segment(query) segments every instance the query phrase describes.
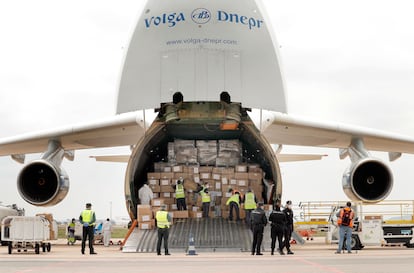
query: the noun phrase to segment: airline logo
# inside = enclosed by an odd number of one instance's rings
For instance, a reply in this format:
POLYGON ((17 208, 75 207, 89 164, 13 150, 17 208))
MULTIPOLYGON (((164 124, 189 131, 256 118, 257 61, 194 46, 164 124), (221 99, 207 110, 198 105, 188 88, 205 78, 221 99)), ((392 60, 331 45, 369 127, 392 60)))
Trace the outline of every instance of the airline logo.
POLYGON ((159 15, 146 18, 144 20, 146 28, 151 28, 155 27, 166 26, 172 28, 183 22, 187 21, 187 18, 191 18, 191 21, 199 25, 206 24, 214 20, 217 22, 224 23, 236 24, 241 27, 245 27, 250 30, 254 30, 259 29, 264 25, 264 21, 260 19, 226 11, 219 10, 213 14, 208 9, 202 8, 198 8, 193 10, 190 15, 187 15, 183 12, 173 12, 168 14, 166 13, 159 15))
POLYGON ((209 10, 203 8, 199 8, 199 9, 194 10, 191 15, 191 19, 197 24, 204 24, 209 22, 211 18, 211 14, 209 10))

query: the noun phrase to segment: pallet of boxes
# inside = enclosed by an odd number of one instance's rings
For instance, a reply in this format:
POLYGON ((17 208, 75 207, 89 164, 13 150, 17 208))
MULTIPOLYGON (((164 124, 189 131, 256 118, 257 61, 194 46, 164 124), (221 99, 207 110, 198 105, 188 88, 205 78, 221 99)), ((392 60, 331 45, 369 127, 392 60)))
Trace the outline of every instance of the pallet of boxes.
MULTIPOLYGON (((154 162, 154 171, 147 174, 148 183, 154 193, 154 197, 151 206, 138 205, 138 220, 140 229, 152 229, 155 225, 154 216, 162 204, 166 204, 175 222, 187 218, 202 218, 202 203, 200 194, 196 193, 204 184, 208 182, 211 199, 209 214, 210 218, 219 217, 228 218, 229 213, 226 204, 227 200, 232 194, 229 190, 240 192, 242 197, 249 188, 255 193, 257 200, 262 200, 263 188, 262 184, 263 172, 258 164, 252 164, 242 163, 242 143, 238 140, 176 140, 168 144, 168 162, 154 162), (186 197, 187 211, 177 211, 174 186, 179 178, 183 178, 186 197)), ((243 205, 240 209, 240 217, 244 219, 243 205)))

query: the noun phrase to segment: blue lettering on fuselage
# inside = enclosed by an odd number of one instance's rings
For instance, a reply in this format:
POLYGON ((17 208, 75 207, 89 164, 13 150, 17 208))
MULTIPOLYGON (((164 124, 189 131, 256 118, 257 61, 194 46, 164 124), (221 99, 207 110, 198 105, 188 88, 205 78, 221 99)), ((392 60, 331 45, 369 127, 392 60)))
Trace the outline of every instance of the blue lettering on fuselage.
MULTIPOLYGON (((243 25, 249 28, 250 30, 255 29, 259 29, 263 26, 264 22, 263 20, 234 13, 219 10, 217 12, 217 16, 216 20, 219 22, 223 22, 243 25)), ((165 25, 171 28, 176 26, 178 23, 186 21, 186 18, 183 12, 173 12, 171 13, 164 13, 160 15, 144 19, 145 24, 146 28, 157 27, 163 25, 165 25)), ((190 17, 195 23, 200 24, 204 24, 209 22, 212 17, 209 11, 205 9, 200 8, 193 11, 190 17)))
POLYGON ((218 21, 227 22, 246 25, 250 30, 253 28, 260 28, 263 24, 263 20, 256 19, 252 17, 248 18, 247 16, 240 15, 236 13, 228 13, 224 11, 218 11, 217 18, 218 21))
POLYGON ((178 22, 185 21, 185 17, 183 13, 173 13, 167 14, 165 13, 159 16, 153 16, 150 18, 146 18, 145 21, 146 28, 150 28, 152 26, 158 26, 162 24, 166 24, 170 27, 174 27, 178 22))

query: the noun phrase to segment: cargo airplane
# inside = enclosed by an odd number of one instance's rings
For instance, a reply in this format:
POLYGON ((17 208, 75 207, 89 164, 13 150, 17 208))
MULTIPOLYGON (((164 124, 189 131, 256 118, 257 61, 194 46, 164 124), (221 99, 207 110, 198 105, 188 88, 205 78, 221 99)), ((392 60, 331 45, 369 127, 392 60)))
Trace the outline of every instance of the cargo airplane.
MULTIPOLYGON (((387 151, 391 161, 399 158, 402 153, 414 153, 414 138, 362 127, 311 120, 288 114, 284 84, 279 59, 278 45, 271 28, 268 17, 260 0, 239 0, 235 1, 213 0, 148 0, 132 34, 124 62, 120 80, 116 115, 106 119, 0 139, 0 156, 10 155, 17 162, 24 163, 26 154, 42 153, 40 158, 24 165, 17 178, 18 191, 24 200, 36 206, 51 206, 63 201, 69 189, 69 177, 61 166, 63 159, 73 160, 75 150, 106 147, 131 146, 132 154, 127 158, 128 164, 125 176, 125 196, 128 211, 132 219, 136 214, 136 207, 140 202, 137 192, 147 178, 148 173, 154 171, 154 163, 168 163, 169 144, 175 140, 208 141, 237 140, 241 145, 241 160, 237 163, 255 163, 262 168, 266 180, 274 182, 274 191, 270 201, 279 200, 282 194, 282 182, 277 149, 273 145, 297 145, 334 148, 339 149, 341 160, 349 156, 351 163, 342 178, 343 189, 349 198, 366 202, 377 202, 387 198, 393 186, 393 174, 386 163, 370 155, 370 151, 387 151), (156 117, 152 121, 145 114, 147 109, 155 109, 156 117)), ((223 165, 232 165, 231 157, 228 162, 222 159, 223 165)), ((122 161, 125 157, 111 159, 122 161)))

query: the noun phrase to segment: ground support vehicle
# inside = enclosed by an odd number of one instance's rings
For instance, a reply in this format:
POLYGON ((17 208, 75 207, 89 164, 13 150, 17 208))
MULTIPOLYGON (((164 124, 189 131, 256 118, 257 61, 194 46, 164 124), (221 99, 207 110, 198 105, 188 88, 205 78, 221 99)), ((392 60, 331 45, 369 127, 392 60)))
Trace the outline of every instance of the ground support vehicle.
POLYGON ((19 252, 23 251, 26 252, 30 249, 34 249, 36 254, 40 254, 40 248, 42 248, 43 252, 50 252, 51 248, 50 240, 57 239, 57 225, 55 221, 50 222, 49 220, 42 216, 8 216, 3 219, 1 225, 2 235, 1 233, 2 240, 8 242, 8 253, 11 254, 14 248, 19 252))
MULTIPOLYGON (((352 207, 356 215, 353 228, 351 243, 352 249, 357 250, 361 249, 365 246, 405 245, 407 247, 414 248, 414 228, 413 213, 414 201, 385 201, 378 204, 357 204, 352 207), (397 209, 391 209, 389 208, 397 206, 397 209)), ((333 206, 329 221, 329 228, 326 237, 327 243, 338 243, 339 239, 339 229, 336 223, 340 206, 333 206)))
MULTIPOLYGON (((0 203, 0 222, 1 224, 1 220, 8 216, 22 216, 25 214, 25 210, 21 208, 18 208, 16 204, 6 206, 1 204, 1 201, 0 203)), ((5 245, 4 246, 8 245, 8 242, 4 241, 1 241, 1 245, 5 245)), ((0 230, 0 239, 1 237, 1 228, 0 230)))

